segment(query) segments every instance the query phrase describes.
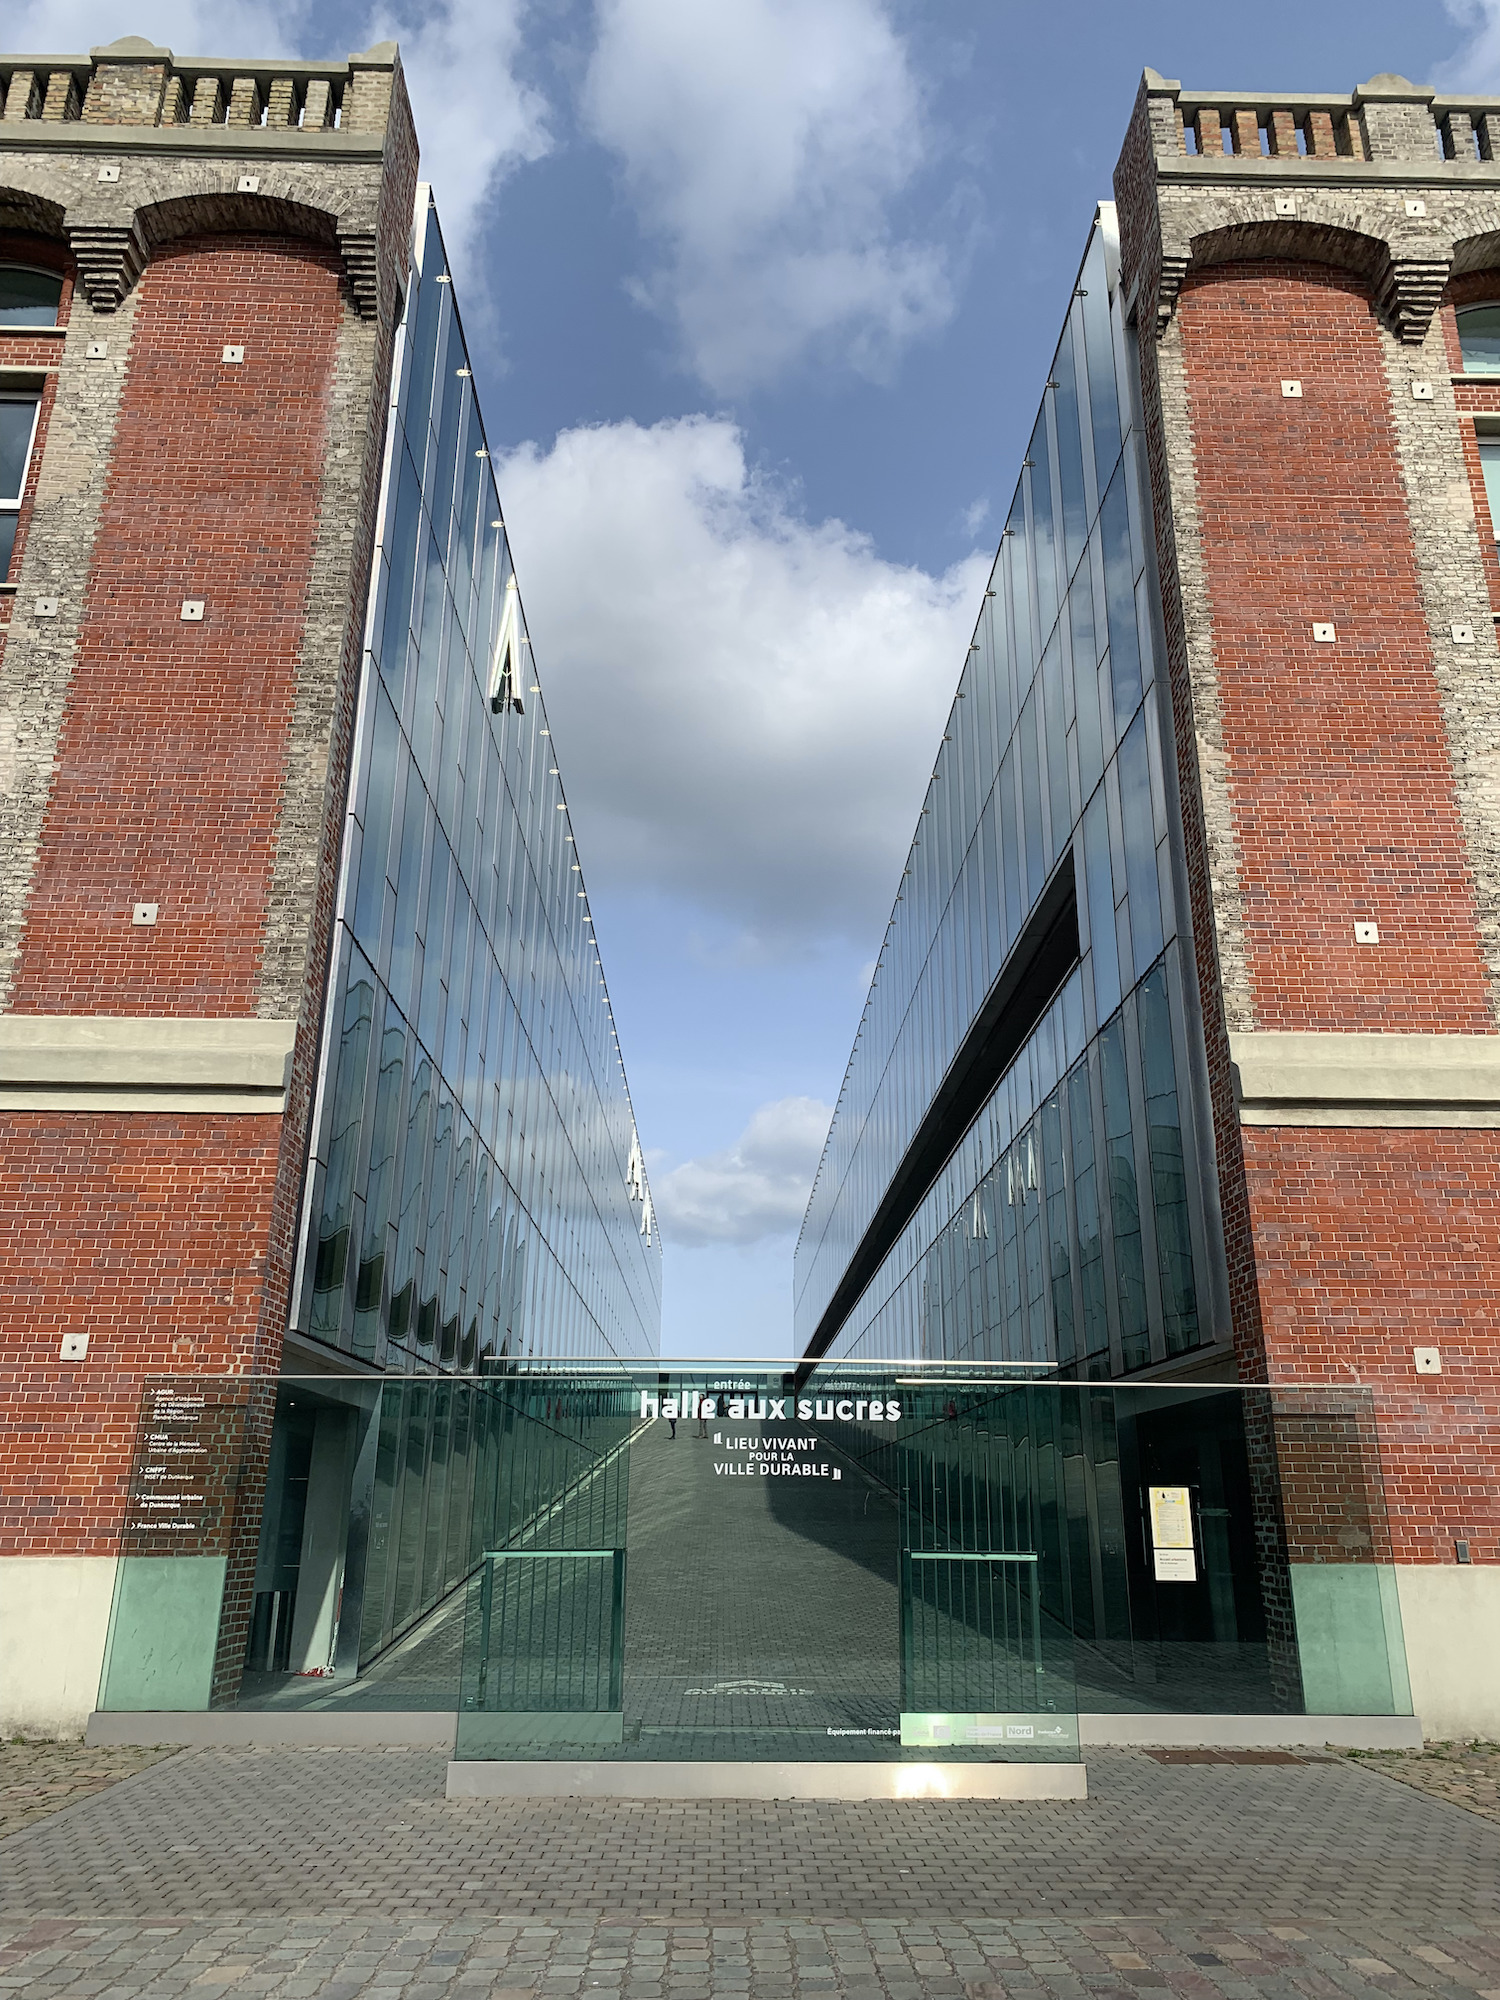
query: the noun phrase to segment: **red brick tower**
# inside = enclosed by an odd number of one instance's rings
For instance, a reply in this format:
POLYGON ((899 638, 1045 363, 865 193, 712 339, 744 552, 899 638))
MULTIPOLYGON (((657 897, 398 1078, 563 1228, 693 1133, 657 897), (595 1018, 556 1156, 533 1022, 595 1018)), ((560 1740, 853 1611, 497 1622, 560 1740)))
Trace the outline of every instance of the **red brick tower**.
MULTIPOLYGON (((1124 305, 1134 328, 1152 468, 1154 510, 1240 1380, 1362 1385, 1373 1391, 1414 1705, 1430 1735, 1500 1728, 1500 893, 1499 506, 1492 512, 1482 462, 1500 431, 1500 101, 1447 100, 1385 75, 1336 101, 1277 96, 1210 105, 1148 70, 1116 176, 1124 305)), ((1307 1492, 1307 1466, 1298 1459, 1289 1485, 1307 1492)))
POLYGON ((274 1372, 280 1357, 324 986, 395 327, 413 210, 417 150, 394 44, 336 65, 188 63, 135 38, 38 71, 20 57, 0 62, 0 418, 21 470, 0 503, 9 561, 0 603, 0 700, 5 738, 0 916, 0 1221, 6 1245, 0 1306, 0 1728, 73 1728, 94 1702, 142 1377, 155 1373, 274 1372))

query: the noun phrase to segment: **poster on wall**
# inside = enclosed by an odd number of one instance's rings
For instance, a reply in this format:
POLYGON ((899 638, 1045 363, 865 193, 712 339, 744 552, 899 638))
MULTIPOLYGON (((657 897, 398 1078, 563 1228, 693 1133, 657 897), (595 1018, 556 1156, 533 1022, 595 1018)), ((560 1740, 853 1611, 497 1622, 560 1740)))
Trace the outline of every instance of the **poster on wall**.
POLYGON ((1184 1486, 1151 1486, 1148 1491, 1155 1578, 1158 1582, 1197 1582, 1197 1576, 1190 1489, 1184 1486))

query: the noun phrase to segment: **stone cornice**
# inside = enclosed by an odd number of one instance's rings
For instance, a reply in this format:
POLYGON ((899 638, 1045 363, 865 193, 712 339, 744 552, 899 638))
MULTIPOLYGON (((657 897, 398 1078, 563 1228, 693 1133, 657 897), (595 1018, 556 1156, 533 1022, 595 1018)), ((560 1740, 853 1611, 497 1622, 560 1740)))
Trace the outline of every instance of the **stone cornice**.
POLYGON ((1452 188, 1455 184, 1500 190, 1500 161, 1368 161, 1345 158, 1214 156, 1185 155, 1179 160, 1156 160, 1157 179, 1164 184, 1212 186, 1399 187, 1452 188))
POLYGON ((350 132, 334 129, 308 132, 295 128, 232 128, 221 124, 153 126, 85 125, 77 120, 48 126, 33 120, 8 125, 0 121, 0 154, 31 151, 145 154, 172 157, 222 157, 347 162, 381 162, 386 134, 350 132))
POLYGON ((0 1105, 9 1110, 259 1113, 280 1114, 297 1023, 278 1020, 0 1015, 0 1105))
POLYGON ((1453 1127, 1500 1126, 1500 1036, 1305 1032, 1243 1032, 1230 1034, 1231 1057, 1236 1069, 1241 1122, 1246 1125, 1381 1127, 1453 1127))

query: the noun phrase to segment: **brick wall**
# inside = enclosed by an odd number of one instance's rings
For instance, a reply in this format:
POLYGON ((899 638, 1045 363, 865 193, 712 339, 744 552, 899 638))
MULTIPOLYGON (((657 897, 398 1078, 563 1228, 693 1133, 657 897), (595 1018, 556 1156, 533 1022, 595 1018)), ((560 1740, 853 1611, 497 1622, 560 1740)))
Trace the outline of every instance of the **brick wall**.
POLYGON ((1489 1129, 1246 1128, 1243 1136, 1271 1381, 1359 1383, 1374 1392, 1394 1560, 1452 1563, 1457 1540, 1469 1540, 1474 1562, 1500 1562, 1500 1344, 1495 1331, 1495 1301, 1500 1292, 1500 1131, 1489 1129), (1442 1376, 1417 1377, 1411 1352, 1417 1344, 1441 1349, 1442 1376))
POLYGON ((254 1014, 325 452, 327 403, 341 308, 338 260, 331 250, 302 241, 218 236, 171 245, 144 272, 112 463, 12 995, 15 1012, 219 1016, 254 1014), (131 924, 135 901, 159 903, 155 928, 131 924), (203 623, 183 623, 181 603, 204 599, 203 623), (221 360, 227 344, 245 346, 243 365, 221 360))
MULTIPOLYGON (((17 1013, 250 1017, 260 1010, 265 931, 299 695, 309 589, 318 543, 338 338, 347 314, 335 252, 294 238, 208 236, 165 248, 140 279, 117 429, 11 997, 17 1013), (159 903, 155 927, 131 923, 136 900, 159 903), (185 597, 206 601, 202 624, 180 619, 185 597), (244 345, 244 363, 224 363, 225 345, 244 345)), ((12 1113, 0 1173, 0 1401, 10 1420, 0 1447, 0 1550, 11 1553, 113 1553, 144 1381, 147 1375, 237 1373, 276 1365, 291 1251, 287 1185, 296 1186, 302 1142, 278 1116, 12 1113), (61 1334, 79 1328, 91 1335, 85 1364, 59 1363, 61 1334)))
POLYGON ((1494 1025, 1475 920, 1474 901, 1390 413, 1379 331, 1363 280, 1343 270, 1269 261, 1218 267, 1185 282, 1179 310, 1195 447, 1206 578, 1213 619, 1220 716, 1239 851, 1245 950, 1259 1029, 1492 1033, 1494 1025), (1379 946, 1355 945, 1355 920, 1379 923, 1379 946), (1313 622, 1334 623, 1336 643, 1314 643, 1313 622), (1301 381, 1301 399, 1283 398, 1282 379, 1301 381))
MULTIPOLYGON (((1364 281, 1347 271, 1266 259, 1188 275, 1178 309, 1204 592, 1210 616, 1215 720, 1233 826, 1239 925, 1254 1027, 1268 1031, 1494 1033, 1494 1021, 1464 830, 1391 410, 1382 334, 1364 281), (1356 920, 1379 924, 1379 946, 1355 945, 1356 920), (1311 626, 1334 624, 1334 644, 1315 643, 1311 626), (1301 397, 1283 396, 1283 379, 1301 382, 1301 397)), ((1500 1285, 1500 1133, 1481 1129, 1248 1127, 1241 1133, 1261 1350, 1247 1370, 1277 1384, 1360 1384, 1373 1392, 1394 1559, 1452 1563, 1455 1541, 1468 1540, 1475 1562, 1500 1560, 1495 1441, 1500 1413, 1500 1352, 1491 1307, 1500 1285), (1418 1378, 1411 1351, 1419 1344, 1442 1349, 1443 1376, 1418 1378)), ((1385 1551, 1377 1513, 1323 1416, 1276 1422, 1290 1551, 1296 1560, 1360 1560, 1385 1551), (1358 1539, 1371 1506, 1369 1553, 1358 1539)))
MULTIPOLYGON (((45 344, 57 396, 3 671, 16 737, 0 863, 0 1004, 23 1013, 272 1018, 298 1022, 284 1117, 27 1113, 6 1118, 0 1210, 21 1251, 0 1306, 0 1392, 14 1427, 0 1447, 0 1549, 114 1554, 146 1376, 274 1376, 280 1360, 325 991, 395 328, 404 288, 418 159, 400 65, 352 70, 341 133, 322 131, 330 81, 308 84, 308 142, 266 128, 258 194, 224 195, 246 164, 168 145, 131 154, 117 183, 94 185, 94 161, 53 146, 11 153, 46 228, 83 221, 82 274, 68 338, 45 344), (116 251, 132 229, 154 246, 144 272, 116 251), (90 1332, 84 1366, 59 1361, 62 1332, 90 1332), (155 928, 129 922, 136 900, 160 905, 155 928), (181 621, 183 598, 205 600, 203 624, 181 621), (56 621, 32 615, 40 595, 61 599, 56 621), (229 344, 245 345, 244 364, 223 362, 229 344)), ((269 1410, 264 1387, 245 1389, 252 1411, 238 1462, 217 1687, 231 1692, 244 1651, 269 1410)), ((293 83, 272 86, 273 125, 293 115, 293 83)))
POLYGON ((282 1121, 279 1117, 32 1112, 9 1115, 0 1169, 0 1409, 0 1555, 115 1554, 143 1384, 146 1375, 242 1372, 248 1365, 267 1268, 268 1230, 282 1121), (63 1332, 88 1328, 90 1349, 83 1364, 58 1361, 63 1332))

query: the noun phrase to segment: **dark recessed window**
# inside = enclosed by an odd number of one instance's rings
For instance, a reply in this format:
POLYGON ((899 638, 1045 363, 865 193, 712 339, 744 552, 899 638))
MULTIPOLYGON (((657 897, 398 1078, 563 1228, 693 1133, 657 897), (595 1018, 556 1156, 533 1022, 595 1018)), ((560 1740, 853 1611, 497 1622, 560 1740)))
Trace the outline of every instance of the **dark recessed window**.
POLYGON ((16 266, 0 266, 0 327, 51 327, 56 326, 63 280, 56 273, 16 266))
POLYGON ((1456 313, 1464 371, 1470 373, 1500 373, 1500 303, 1463 308, 1456 313))
POLYGON ((8 578, 39 408, 39 398, 33 394, 0 396, 0 584, 8 578))

